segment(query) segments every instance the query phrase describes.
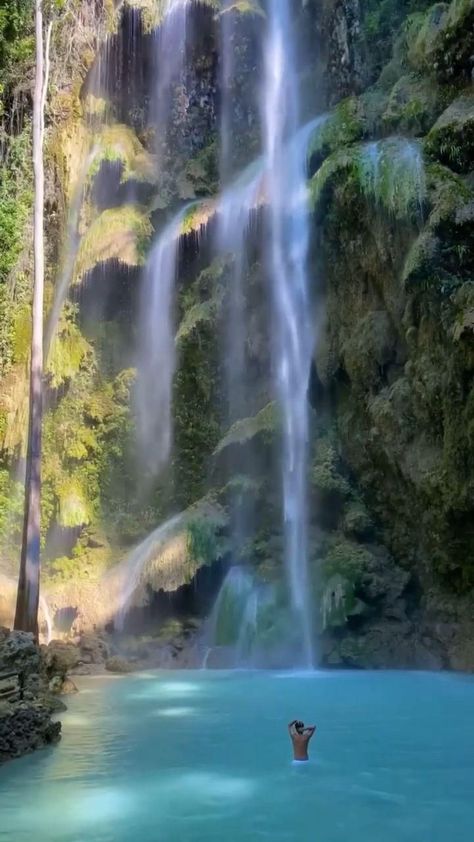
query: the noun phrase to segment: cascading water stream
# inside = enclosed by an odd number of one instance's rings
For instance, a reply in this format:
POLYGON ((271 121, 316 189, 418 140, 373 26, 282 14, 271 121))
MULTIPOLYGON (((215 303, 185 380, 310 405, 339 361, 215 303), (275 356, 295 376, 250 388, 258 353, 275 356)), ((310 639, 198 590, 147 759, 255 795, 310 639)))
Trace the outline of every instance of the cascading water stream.
MULTIPOLYGON (((263 161, 260 159, 252 164, 230 185, 225 189, 220 198, 216 209, 217 217, 217 227, 216 248, 219 254, 232 258, 228 269, 229 293, 227 299, 225 326, 222 339, 223 357, 226 362, 227 419, 228 427, 247 414, 247 408, 249 401, 249 389, 246 368, 246 352, 247 330, 245 307, 246 294, 245 281, 245 273, 247 265, 245 246, 253 211, 258 203, 262 182, 262 171, 263 161)), ((232 538, 234 549, 240 547, 249 528, 250 512, 245 511, 238 494, 231 502, 232 538)), ((242 465, 242 473, 246 473, 247 467, 245 461, 242 465)), ((247 460, 252 457, 246 454, 247 460)))
POLYGON ((125 619, 132 604, 133 598, 140 584, 144 569, 163 544, 180 526, 183 520, 183 514, 178 514, 171 518, 155 530, 140 544, 133 551, 129 557, 125 559, 119 567, 113 571, 113 577, 118 580, 118 609, 115 615, 115 626, 118 631, 123 630, 125 619))
POLYGON ((171 413, 173 377, 175 369, 175 342, 174 297, 178 254, 182 224, 189 207, 185 205, 159 235, 151 251, 144 274, 140 305, 140 328, 138 359, 137 407, 139 443, 143 462, 149 472, 155 476, 166 463, 170 454, 172 439, 172 420, 171 413))
POLYGON ((308 571, 306 465, 308 441, 307 391, 314 338, 308 289, 307 266, 309 239, 309 219, 306 195, 307 191, 306 152, 311 125, 296 138, 299 122, 299 96, 289 0, 272 0, 267 6, 268 28, 265 43, 265 75, 262 93, 262 109, 264 128, 264 147, 268 163, 268 231, 269 237, 268 260, 274 310, 273 352, 277 392, 283 413, 283 496, 285 539, 285 556, 291 593, 291 603, 301 625, 301 641, 304 663, 311 667, 313 660, 308 571))
POLYGON ((274 603, 274 595, 271 586, 258 583, 249 571, 244 568, 236 566, 230 568, 223 582, 208 622, 206 638, 207 646, 205 650, 202 667, 206 669, 210 654, 214 647, 229 650, 231 661, 236 667, 251 666, 261 653, 262 641, 258 638, 264 613, 274 603))
POLYGON ((153 121, 156 128, 156 148, 160 165, 163 158, 162 153, 167 142, 168 134, 172 121, 172 110, 175 97, 176 86, 183 82, 186 57, 186 38, 188 11, 193 0, 163 0, 162 7, 162 22, 156 33, 156 78, 152 109, 153 121))
MULTIPOLYGON (((142 464, 150 475, 156 476, 168 462, 172 444, 172 420, 171 415, 172 387, 175 364, 174 296, 180 231, 188 206, 182 208, 166 227, 157 236, 145 269, 140 304, 140 330, 138 355, 137 412, 138 441, 142 464)), ((163 0, 162 21, 156 35, 156 64, 152 115, 156 133, 156 147, 159 169, 163 164, 163 157, 172 123, 172 110, 177 85, 183 84, 186 61, 186 41, 187 17, 191 0, 163 0)))
POLYGON ((39 603, 39 608, 43 615, 44 620, 46 627, 46 644, 49 644, 51 642, 53 634, 53 623, 50 612, 48 604, 44 596, 40 594, 39 603))

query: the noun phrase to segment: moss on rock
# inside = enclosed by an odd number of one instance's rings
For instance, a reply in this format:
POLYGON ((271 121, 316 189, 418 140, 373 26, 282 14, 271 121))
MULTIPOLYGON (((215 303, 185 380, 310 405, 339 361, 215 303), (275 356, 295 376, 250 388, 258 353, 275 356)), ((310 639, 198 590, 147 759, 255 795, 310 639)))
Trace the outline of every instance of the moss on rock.
POLYGON ((74 270, 74 283, 80 283, 84 276, 98 264, 113 260, 130 267, 140 266, 144 263, 146 246, 151 236, 152 231, 151 224, 145 211, 137 206, 133 205, 124 206, 103 211, 92 223, 82 238, 76 258, 74 270))
POLYGON ((258 435, 271 435, 279 428, 279 415, 276 404, 273 402, 268 404, 253 417, 238 420, 220 441, 215 451, 215 456, 223 450, 231 445, 243 445, 250 441, 258 435))
POLYGON ((468 92, 456 99, 441 115, 431 130, 427 138, 426 147, 428 152, 456 172, 466 172, 472 168, 474 157, 474 93, 468 92))

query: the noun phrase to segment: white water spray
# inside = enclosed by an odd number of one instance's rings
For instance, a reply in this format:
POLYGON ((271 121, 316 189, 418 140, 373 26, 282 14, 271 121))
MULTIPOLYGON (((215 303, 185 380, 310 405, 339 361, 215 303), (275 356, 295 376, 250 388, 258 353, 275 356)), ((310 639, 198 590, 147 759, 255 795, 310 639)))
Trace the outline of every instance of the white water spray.
POLYGON ((135 548, 127 559, 113 573, 119 580, 119 606, 116 614, 115 625, 118 631, 123 630, 125 619, 133 601, 133 597, 139 586, 146 566, 156 555, 159 550, 165 543, 179 528, 183 521, 183 514, 178 514, 161 525, 155 530, 139 545, 135 548))
POLYGON ((309 243, 309 223, 307 201, 306 151, 309 137, 316 125, 310 125, 297 135, 299 120, 299 96, 293 42, 289 0, 272 0, 267 4, 268 28, 265 44, 265 76, 262 94, 262 110, 264 121, 264 143, 269 171, 268 185, 269 269, 274 309, 273 350, 276 385, 284 419, 282 464, 285 541, 285 555, 293 608, 299 619, 304 662, 311 667, 313 659, 308 570, 306 465, 308 442, 308 417, 307 394, 313 345, 312 317, 308 290, 307 263, 309 243))

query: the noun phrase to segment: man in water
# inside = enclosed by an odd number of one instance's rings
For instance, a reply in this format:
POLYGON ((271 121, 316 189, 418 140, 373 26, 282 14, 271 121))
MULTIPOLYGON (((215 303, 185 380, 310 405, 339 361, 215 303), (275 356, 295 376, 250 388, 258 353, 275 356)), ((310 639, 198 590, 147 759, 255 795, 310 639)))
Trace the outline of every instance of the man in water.
POLYGON ((295 720, 288 725, 289 734, 293 745, 294 761, 299 762, 304 762, 309 760, 308 751, 308 745, 316 730, 316 726, 311 726, 305 727, 303 722, 295 720))

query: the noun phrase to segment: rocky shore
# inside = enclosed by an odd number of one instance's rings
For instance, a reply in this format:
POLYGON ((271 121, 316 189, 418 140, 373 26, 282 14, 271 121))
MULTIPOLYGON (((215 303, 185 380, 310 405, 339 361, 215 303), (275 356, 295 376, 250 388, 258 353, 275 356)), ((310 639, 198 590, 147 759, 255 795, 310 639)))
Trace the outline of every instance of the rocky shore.
POLYGON ((55 743, 60 739, 61 723, 52 719, 53 714, 64 708, 63 703, 57 698, 56 687, 61 688, 66 675, 56 674, 47 662, 42 648, 35 644, 32 635, 21 632, 13 632, 5 628, 0 628, 0 764, 6 761, 55 743))

